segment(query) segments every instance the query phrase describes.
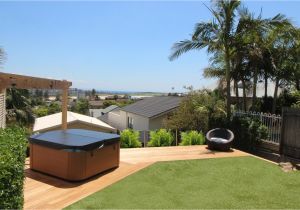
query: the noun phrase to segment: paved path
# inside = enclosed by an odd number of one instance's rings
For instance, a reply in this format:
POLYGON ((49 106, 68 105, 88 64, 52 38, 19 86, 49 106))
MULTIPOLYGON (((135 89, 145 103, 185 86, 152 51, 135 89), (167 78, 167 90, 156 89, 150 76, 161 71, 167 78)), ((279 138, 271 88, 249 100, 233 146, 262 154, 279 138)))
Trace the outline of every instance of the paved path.
POLYGON ((26 175, 24 191, 25 202, 24 205, 24 209, 61 209, 85 197, 110 185, 158 161, 186 160, 191 159, 219 158, 224 157, 231 157, 248 156, 249 154, 237 150, 233 150, 230 152, 215 152, 206 149, 206 146, 179 146, 175 147, 145 148, 125 149, 121 149, 120 156, 120 167, 107 173, 103 173, 86 181, 77 183, 68 182, 30 170, 29 167, 29 159, 27 159, 26 167, 25 171, 26 175))

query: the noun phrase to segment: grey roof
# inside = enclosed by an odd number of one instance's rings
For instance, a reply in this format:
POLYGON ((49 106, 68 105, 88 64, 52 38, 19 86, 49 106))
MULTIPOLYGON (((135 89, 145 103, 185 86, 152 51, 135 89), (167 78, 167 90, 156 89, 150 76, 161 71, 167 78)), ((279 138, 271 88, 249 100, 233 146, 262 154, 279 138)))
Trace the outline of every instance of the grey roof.
POLYGON ((119 108, 119 107, 115 105, 110 105, 112 106, 107 107, 104 109, 89 109, 90 116, 98 118, 103 115, 118 108, 119 108))
POLYGON ((101 116, 103 112, 104 109, 89 109, 90 116, 97 118, 101 116))
POLYGON ((103 111, 103 114, 107 113, 117 108, 120 108, 116 105, 112 105, 110 106, 109 106, 104 109, 103 109, 102 113, 103 111))
POLYGON ((183 97, 171 96, 159 96, 155 97, 151 97, 145 98, 132 104, 127 106, 122 109, 124 111, 151 118, 156 116, 170 111, 178 107, 182 98, 183 97))

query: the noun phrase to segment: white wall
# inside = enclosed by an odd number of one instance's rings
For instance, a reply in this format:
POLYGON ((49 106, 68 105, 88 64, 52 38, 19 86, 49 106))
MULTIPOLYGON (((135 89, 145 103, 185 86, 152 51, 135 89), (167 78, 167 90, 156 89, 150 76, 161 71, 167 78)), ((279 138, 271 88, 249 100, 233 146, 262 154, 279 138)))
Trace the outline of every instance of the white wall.
POLYGON ((149 118, 138 115, 120 110, 116 110, 109 112, 107 115, 107 123, 113 127, 121 131, 129 127, 128 126, 127 118, 130 117, 133 119, 133 128, 134 130, 143 131, 154 130, 162 128, 163 120, 166 116, 167 115, 163 115, 153 119, 149 119, 149 118))
POLYGON ((144 131, 145 130, 149 130, 149 119, 145 117, 131 113, 123 111, 124 110, 120 110, 116 111, 112 111, 108 113, 108 116, 107 123, 113 127, 121 131, 127 128, 128 128, 127 122, 127 118, 130 117, 132 117, 133 121, 133 129, 136 130, 144 131))
POLYGON ((156 130, 162 128, 163 124, 163 122, 164 118, 168 115, 163 115, 156 118, 152 119, 149 120, 149 130, 156 130))
MULTIPOLYGON (((127 117, 131 117, 133 120, 133 129, 136 130, 142 131, 149 130, 149 118, 138 115, 132 113, 128 113, 127 111, 126 116, 126 125, 127 123, 127 117)), ((128 127, 128 125, 125 126, 128 127)))
POLYGON ((6 90, 4 89, 5 90, 0 90, 0 128, 5 128, 6 112, 6 90))
POLYGON ((106 123, 119 130, 124 130, 126 128, 126 116, 121 115, 120 110, 114 110, 112 111, 107 113, 106 119, 106 123), (125 119, 123 119, 124 117, 125 119))

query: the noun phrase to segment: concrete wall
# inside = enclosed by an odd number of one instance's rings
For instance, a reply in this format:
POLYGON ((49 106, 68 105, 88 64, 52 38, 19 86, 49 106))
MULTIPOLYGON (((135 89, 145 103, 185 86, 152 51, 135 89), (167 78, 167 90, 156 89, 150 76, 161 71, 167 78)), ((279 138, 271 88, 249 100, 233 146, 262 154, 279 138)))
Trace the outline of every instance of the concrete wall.
POLYGON ((4 92, 6 92, 5 88, 4 90, 0 90, 0 128, 5 128, 6 122, 6 93, 4 92))

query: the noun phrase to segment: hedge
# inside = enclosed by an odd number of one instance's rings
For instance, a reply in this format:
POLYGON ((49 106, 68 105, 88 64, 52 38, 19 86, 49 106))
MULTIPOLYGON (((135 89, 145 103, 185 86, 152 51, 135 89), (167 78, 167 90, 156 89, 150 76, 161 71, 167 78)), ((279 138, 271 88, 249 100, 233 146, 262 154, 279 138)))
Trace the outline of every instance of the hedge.
POLYGON ((169 146, 171 146, 174 140, 174 138, 171 132, 171 131, 164 129, 160 129, 156 131, 150 131, 150 141, 148 142, 148 146, 151 147, 169 146))
POLYGON ((249 117, 244 117, 234 116, 232 120, 230 126, 235 135, 234 141, 233 142, 235 147, 242 150, 250 151, 254 149, 254 147, 260 143, 262 139, 267 139, 268 137, 268 132, 267 127, 263 125, 259 119, 253 119, 249 117))
POLYGON ((22 209, 24 200, 23 197, 24 165, 25 165, 26 151, 27 145, 26 132, 24 129, 17 127, 12 128, 0 129, 0 185, 0 209, 22 209))
POLYGON ((120 136, 121 146, 123 148, 130 148, 141 147, 141 142, 139 140, 139 133, 140 132, 129 129, 124 129, 126 130, 122 131, 120 136))
POLYGON ((182 142, 180 144, 181 146, 192 145, 203 145, 205 141, 205 137, 202 132, 198 132, 194 130, 193 131, 183 132, 181 132, 181 136, 182 142))

